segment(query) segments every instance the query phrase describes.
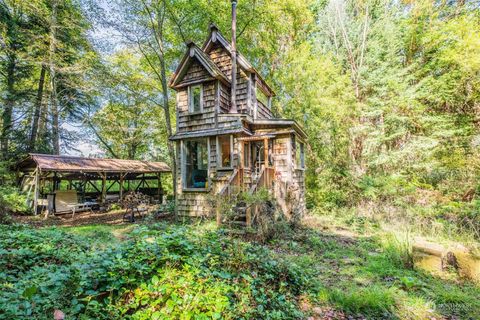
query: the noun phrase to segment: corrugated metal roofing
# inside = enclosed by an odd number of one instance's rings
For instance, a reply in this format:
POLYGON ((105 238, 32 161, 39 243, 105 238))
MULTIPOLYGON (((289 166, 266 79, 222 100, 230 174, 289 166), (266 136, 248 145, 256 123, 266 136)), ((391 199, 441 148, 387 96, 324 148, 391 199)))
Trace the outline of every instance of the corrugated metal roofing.
POLYGON ((38 154, 29 154, 28 158, 20 162, 17 166, 18 168, 27 167, 32 164, 32 161, 43 171, 74 172, 120 172, 143 173, 166 172, 171 172, 170 168, 166 163, 135 160, 112 159, 90 158, 73 156, 38 154))

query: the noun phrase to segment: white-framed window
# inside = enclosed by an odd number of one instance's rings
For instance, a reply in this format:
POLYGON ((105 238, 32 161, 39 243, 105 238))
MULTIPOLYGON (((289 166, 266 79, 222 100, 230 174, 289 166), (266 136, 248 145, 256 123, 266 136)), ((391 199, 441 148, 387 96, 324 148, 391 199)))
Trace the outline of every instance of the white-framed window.
POLYGON ((305 167, 305 144, 297 139, 294 140, 295 146, 295 151, 296 165, 297 169, 304 169, 305 167))
POLYGON ((195 85, 191 86, 188 87, 188 97, 189 113, 198 113, 203 111, 203 87, 200 83, 199 85, 195 85))
POLYGON ((217 164, 220 169, 231 169, 233 166, 233 136, 229 135, 222 136, 217 136, 217 164))
POLYGON ((207 189, 208 187, 209 150, 207 138, 203 138, 199 139, 182 140, 182 152, 181 156, 182 166, 182 177, 184 189, 207 189))

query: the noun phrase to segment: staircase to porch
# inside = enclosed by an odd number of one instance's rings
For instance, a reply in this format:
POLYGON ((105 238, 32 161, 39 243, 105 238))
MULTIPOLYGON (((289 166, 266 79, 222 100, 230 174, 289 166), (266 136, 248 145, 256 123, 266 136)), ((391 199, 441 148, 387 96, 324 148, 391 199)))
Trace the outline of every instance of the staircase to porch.
POLYGON ((256 219, 260 213, 258 203, 249 204, 240 197, 241 193, 247 193, 247 195, 254 195, 260 188, 265 188, 271 192, 273 187, 275 172, 274 168, 263 167, 258 174, 253 174, 247 169, 241 168, 235 169, 223 187, 217 194, 217 196, 228 203, 228 207, 221 208, 218 205, 216 209, 217 224, 220 225, 224 224, 233 229, 239 229, 251 227, 255 224, 256 219), (229 211, 228 214, 221 211, 229 211))

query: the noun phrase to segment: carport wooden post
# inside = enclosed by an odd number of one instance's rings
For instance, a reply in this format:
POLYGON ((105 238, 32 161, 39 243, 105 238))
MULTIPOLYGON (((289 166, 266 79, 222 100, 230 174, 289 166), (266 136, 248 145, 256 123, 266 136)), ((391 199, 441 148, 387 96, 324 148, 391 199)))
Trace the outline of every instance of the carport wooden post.
POLYGON ((34 215, 37 215, 38 200, 39 192, 39 182, 40 170, 37 166, 37 168, 35 172, 35 177, 34 196, 34 203, 33 205, 34 215))
POLYGON ((123 183, 125 176, 126 178, 127 173, 123 174, 125 173, 120 173, 119 184, 119 198, 121 202, 123 198, 123 183))
POLYGON ((99 174, 102 178, 101 198, 101 202, 102 204, 105 203, 106 197, 106 179, 107 177, 105 173, 103 173, 99 172, 99 174))

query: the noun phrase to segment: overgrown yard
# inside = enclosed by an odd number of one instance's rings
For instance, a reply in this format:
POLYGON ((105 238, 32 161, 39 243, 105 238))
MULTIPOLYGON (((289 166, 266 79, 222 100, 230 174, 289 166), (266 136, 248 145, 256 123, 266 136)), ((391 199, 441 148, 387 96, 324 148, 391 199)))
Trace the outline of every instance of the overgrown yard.
POLYGON ((312 317, 318 319, 479 319, 480 289, 477 285, 452 277, 444 279, 413 270, 405 265, 405 258, 401 243, 379 231, 366 235, 359 235, 347 229, 327 227, 313 216, 304 225, 294 228, 280 225, 273 239, 263 243, 231 236, 215 227, 211 222, 161 222, 145 225, 100 225, 73 227, 53 227, 33 228, 28 226, 0 227, 0 319, 52 319, 54 308, 64 311, 69 319, 293 319, 312 317))

